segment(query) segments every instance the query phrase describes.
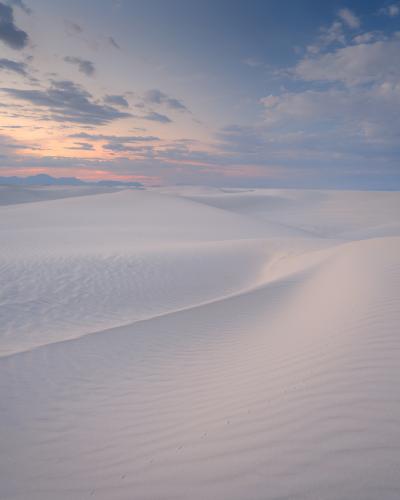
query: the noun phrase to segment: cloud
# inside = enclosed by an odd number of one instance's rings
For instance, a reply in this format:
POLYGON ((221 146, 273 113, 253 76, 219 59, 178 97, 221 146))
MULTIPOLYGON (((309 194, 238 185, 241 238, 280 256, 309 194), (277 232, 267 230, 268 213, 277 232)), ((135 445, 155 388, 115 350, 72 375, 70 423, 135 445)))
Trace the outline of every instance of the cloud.
POLYGON ((114 48, 119 50, 122 48, 119 45, 112 36, 109 36, 108 39, 109 44, 114 48))
POLYGON ((14 72, 23 76, 28 76, 26 69, 26 64, 22 62, 18 62, 4 58, 0 58, 0 70, 4 70, 14 72))
POLYGON ((374 82, 392 81, 400 78, 400 40, 395 39, 386 41, 379 41, 372 43, 361 43, 357 45, 353 45, 340 48, 335 51, 312 57, 308 57, 301 60, 296 66, 293 71, 294 75, 305 81, 340 82, 348 86, 352 86, 374 82))
POLYGON ((76 57, 66 56, 65 58, 64 56, 64 61, 76 65, 81 73, 83 73, 88 76, 93 76, 95 73, 95 67, 93 63, 93 62, 76 57))
MULTIPOLYGON (((100 134, 91 134, 84 132, 69 134, 70 138, 96 142, 105 142, 102 146, 103 150, 118 153, 130 152, 141 153, 145 153, 147 156, 153 152, 153 144, 148 144, 159 140, 159 138, 154 136, 124 136, 100 134)), ((83 144, 81 141, 76 144, 83 144)))
POLYGON ((115 142, 111 142, 103 145, 103 149, 106 150, 116 152, 120 152, 125 151, 131 146, 127 146, 122 143, 115 142))
POLYGON ((328 27, 324 27, 320 28, 320 34, 317 38, 315 42, 307 47, 307 51, 310 53, 315 54, 332 45, 335 44, 345 45, 346 41, 346 38, 343 31, 343 26, 341 22, 335 21, 328 27))
POLYGON ((174 98, 169 97, 169 96, 157 89, 153 89, 146 92, 144 98, 145 102, 152 104, 162 104, 174 110, 184 111, 188 111, 187 107, 179 100, 174 98))
POLYGON ((396 3, 395 3, 382 8, 379 11, 380 14, 386 15, 390 17, 397 17, 400 13, 400 5, 396 3))
POLYGON ((268 95, 261 99, 265 114, 264 130, 248 137, 243 130, 224 132, 229 139, 228 144, 234 145, 243 151, 244 144, 253 144, 252 151, 264 150, 263 154, 275 161, 286 159, 294 164, 304 162, 335 165, 340 169, 347 168, 351 169, 357 165, 361 172, 367 172, 367 165, 392 165, 396 162, 400 137, 400 39, 395 34, 392 38, 377 31, 361 33, 343 47, 335 47, 324 53, 319 52, 302 58, 295 66, 286 72, 294 77, 291 91, 284 90, 275 95, 268 95))
POLYGON ((353 43, 358 44, 370 43, 378 41, 386 41, 388 38, 380 31, 372 31, 370 32, 366 32, 355 36, 352 40, 353 43))
POLYGON ((129 105, 128 101, 126 99, 123 95, 106 95, 104 98, 104 102, 108 104, 114 105, 127 108, 129 105))
POLYGON ((355 29, 359 28, 361 23, 360 20, 350 9, 346 8, 341 8, 338 13, 339 17, 344 21, 349 28, 355 29))
POLYGON ((155 136, 121 136, 113 135, 95 134, 91 134, 84 132, 72 134, 68 136, 72 138, 81 139, 95 141, 105 141, 109 142, 130 143, 143 142, 156 141, 160 139, 155 136))
POLYGON ((173 121, 167 116, 153 111, 148 113, 144 116, 142 118, 146 120, 155 121, 161 123, 170 123, 173 121))
POLYGON ((256 57, 249 57, 242 60, 242 63, 252 68, 261 68, 265 66, 265 63, 260 59, 256 57))
POLYGON ((345 31, 345 27, 355 29, 360 27, 360 21, 348 8, 344 8, 338 11, 339 20, 337 19, 332 22, 332 24, 327 27, 323 25, 319 30, 319 34, 314 43, 313 43, 306 47, 307 52, 311 54, 317 54, 333 46, 342 45, 346 45, 347 39, 345 31))
POLYGON ((22 142, 4 134, 0 134, 0 157, 4 157, 8 158, 13 155, 17 151, 22 151, 28 149, 34 149, 38 150, 41 149, 40 147, 35 145, 22 142))
POLYGON ((153 150, 153 147, 148 145, 133 146, 123 143, 115 142, 111 142, 103 145, 103 149, 107 151, 111 151, 117 153, 127 152, 144 153, 147 155, 152 154, 153 150))
POLYGON ((29 102, 35 106, 45 108, 50 114, 50 116, 42 115, 40 119, 51 119, 60 122, 69 122, 96 125, 101 125, 106 124, 121 118, 131 117, 129 113, 123 112, 109 105, 104 105, 94 100, 92 95, 81 87, 70 81, 53 81, 52 85, 47 90, 25 90, 10 88, 2 88, 1 90, 13 98, 24 101, 29 102))
POLYGON ((281 137, 288 141, 288 134, 293 138, 303 141, 307 138, 311 138, 313 144, 326 148, 336 148, 337 152, 345 148, 349 150, 359 147, 365 154, 378 144, 383 145, 387 148, 393 147, 397 148, 400 138, 400 83, 383 83, 369 88, 359 87, 348 89, 309 90, 301 92, 287 92, 279 96, 268 96, 262 99, 265 110, 265 121, 270 137, 277 141, 281 137))
POLYGON ((287 125, 291 128, 306 127, 309 122, 316 122, 320 120, 327 119, 337 118, 343 115, 343 108, 348 102, 347 93, 341 90, 331 90, 325 91, 308 90, 301 92, 286 92, 278 96, 272 95, 266 96, 260 100, 265 109, 265 120, 268 125, 287 125))
POLYGON ((8 3, 19 8, 29 15, 32 14, 32 9, 31 9, 21 0, 8 0, 8 3))
POLYGON ((83 32, 83 28, 77 23, 69 20, 64 20, 65 27, 68 34, 71 35, 78 35, 82 33, 83 32))
POLYGON ((93 145, 91 143, 83 142, 76 142, 74 146, 69 147, 66 149, 74 150, 78 150, 93 151, 94 149, 93 145))
POLYGON ((14 49, 20 50, 25 47, 28 43, 28 36, 26 32, 18 28, 15 24, 14 20, 14 16, 12 7, 1 2, 0 3, 0 38, 5 44, 14 49))

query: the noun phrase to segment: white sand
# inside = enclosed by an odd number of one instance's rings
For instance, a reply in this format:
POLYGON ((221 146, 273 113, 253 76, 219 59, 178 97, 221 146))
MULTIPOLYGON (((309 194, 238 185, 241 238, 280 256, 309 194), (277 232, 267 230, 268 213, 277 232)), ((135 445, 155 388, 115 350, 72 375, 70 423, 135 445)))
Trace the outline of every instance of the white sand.
POLYGON ((398 500, 400 496, 400 222, 400 193, 275 190, 224 190, 200 188, 165 188, 143 191, 80 191, 2 188, 0 192, 0 474, 0 500, 69 500, 95 498, 106 500, 156 499, 281 500, 398 500))

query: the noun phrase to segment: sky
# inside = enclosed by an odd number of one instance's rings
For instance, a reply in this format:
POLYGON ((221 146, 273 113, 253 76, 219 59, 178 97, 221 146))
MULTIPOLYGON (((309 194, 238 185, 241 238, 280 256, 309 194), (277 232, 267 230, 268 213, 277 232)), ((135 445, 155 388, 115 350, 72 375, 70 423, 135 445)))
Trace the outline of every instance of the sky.
POLYGON ((148 186, 185 184, 215 186, 374 189, 400 189, 400 2, 359 0, 90 0, 0 0, 0 176, 46 173, 56 177, 72 176, 90 180, 116 179, 142 182, 148 186))

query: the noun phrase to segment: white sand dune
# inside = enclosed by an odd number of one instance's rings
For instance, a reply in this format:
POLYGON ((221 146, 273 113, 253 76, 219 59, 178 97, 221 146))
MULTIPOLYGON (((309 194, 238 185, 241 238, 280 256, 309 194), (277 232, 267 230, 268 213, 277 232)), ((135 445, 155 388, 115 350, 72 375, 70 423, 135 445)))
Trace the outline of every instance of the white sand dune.
POLYGON ((1 250, 0 343, 0 498, 5 500, 134 499, 287 499, 368 500, 400 498, 400 398, 398 387, 400 372, 400 194, 327 191, 180 189, 165 188, 151 191, 124 191, 0 207, 1 250))
POLYGON ((0 185, 0 205, 10 205, 22 203, 36 202, 40 201, 58 199, 88 195, 107 193, 118 191, 118 188, 107 187, 103 186, 46 186, 30 186, 18 185, 14 186, 8 185, 0 185))

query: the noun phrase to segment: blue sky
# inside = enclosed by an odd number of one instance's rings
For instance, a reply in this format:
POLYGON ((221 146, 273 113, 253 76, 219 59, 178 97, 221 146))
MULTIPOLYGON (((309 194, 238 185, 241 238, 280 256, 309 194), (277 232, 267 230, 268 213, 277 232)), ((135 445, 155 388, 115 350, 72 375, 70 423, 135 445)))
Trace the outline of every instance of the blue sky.
POLYGON ((26 175, 43 172, 56 176, 71 175, 89 179, 112 178, 139 180, 148 184, 197 184, 227 186, 259 186, 400 189, 399 147, 400 115, 400 3, 391 1, 331 1, 139 0, 68 0, 0 0, 0 72, 1 78, 0 175, 26 175))

